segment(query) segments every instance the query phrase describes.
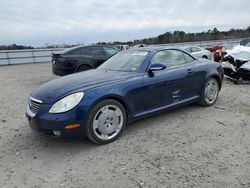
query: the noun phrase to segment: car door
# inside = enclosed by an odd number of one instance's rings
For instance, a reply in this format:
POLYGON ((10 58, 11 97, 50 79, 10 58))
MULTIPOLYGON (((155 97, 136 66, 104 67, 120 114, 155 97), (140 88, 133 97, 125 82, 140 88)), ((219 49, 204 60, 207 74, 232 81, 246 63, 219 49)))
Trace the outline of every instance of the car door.
POLYGON ((182 102, 192 98, 194 94, 189 90, 192 88, 193 80, 192 76, 195 70, 192 69, 192 65, 187 62, 182 51, 176 50, 165 50, 157 53, 153 56, 151 60, 151 64, 155 64, 160 63, 166 65, 167 68, 165 70, 157 71, 153 72, 152 74, 146 73, 143 78, 144 98, 144 106, 145 110, 148 110, 160 107, 182 102))
POLYGON ((70 62, 74 64, 78 63, 78 62, 83 60, 89 57, 90 53, 90 48, 88 47, 81 47, 71 50, 68 54, 67 52, 67 57, 70 61, 70 62))
POLYGON ((75 70, 76 70, 83 64, 89 65, 90 67, 91 63, 91 47, 89 46, 85 46, 83 47, 77 48, 73 50, 70 54, 70 58, 72 63, 74 66, 75 70))
POLYGON ((99 66, 108 59, 104 50, 103 47, 99 46, 95 46, 91 47, 91 63, 93 68, 97 68, 99 66))
POLYGON ((188 86, 187 90, 185 94, 186 98, 191 98, 195 96, 199 96, 201 91, 204 86, 203 85, 205 82, 206 75, 206 71, 204 69, 204 64, 199 60, 195 59, 187 53, 183 52, 183 54, 185 58, 187 64, 186 65, 186 69, 188 73, 188 74, 186 78, 186 82, 188 86))
POLYGON ((110 47, 106 47, 104 46, 103 48, 105 52, 107 59, 108 59, 117 53, 118 53, 118 50, 114 48, 110 47))

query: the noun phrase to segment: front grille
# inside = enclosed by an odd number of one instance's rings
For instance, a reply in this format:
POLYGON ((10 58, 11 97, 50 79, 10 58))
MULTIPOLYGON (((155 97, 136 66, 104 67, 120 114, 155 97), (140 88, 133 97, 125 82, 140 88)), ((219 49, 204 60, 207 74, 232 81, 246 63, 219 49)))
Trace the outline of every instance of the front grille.
POLYGON ((42 102, 39 101, 34 99, 30 98, 29 103, 29 108, 32 113, 37 114, 41 106, 42 102))

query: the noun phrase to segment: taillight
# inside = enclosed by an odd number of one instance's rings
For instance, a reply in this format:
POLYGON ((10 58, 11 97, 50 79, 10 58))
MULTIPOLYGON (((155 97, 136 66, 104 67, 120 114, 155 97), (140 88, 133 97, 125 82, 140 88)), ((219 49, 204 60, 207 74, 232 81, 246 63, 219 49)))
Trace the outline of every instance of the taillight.
POLYGON ((59 56, 58 61, 62 62, 66 61, 66 59, 62 57, 60 57, 59 56))

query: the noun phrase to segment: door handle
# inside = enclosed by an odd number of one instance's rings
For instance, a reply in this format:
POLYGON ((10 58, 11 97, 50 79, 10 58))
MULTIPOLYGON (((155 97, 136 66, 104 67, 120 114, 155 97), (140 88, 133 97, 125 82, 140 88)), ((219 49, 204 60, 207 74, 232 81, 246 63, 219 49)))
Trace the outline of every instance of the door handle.
POLYGON ((171 81, 167 81, 166 84, 167 85, 172 85, 172 82, 171 81))
POLYGON ((193 73, 192 69, 189 69, 187 70, 188 74, 192 74, 193 73))

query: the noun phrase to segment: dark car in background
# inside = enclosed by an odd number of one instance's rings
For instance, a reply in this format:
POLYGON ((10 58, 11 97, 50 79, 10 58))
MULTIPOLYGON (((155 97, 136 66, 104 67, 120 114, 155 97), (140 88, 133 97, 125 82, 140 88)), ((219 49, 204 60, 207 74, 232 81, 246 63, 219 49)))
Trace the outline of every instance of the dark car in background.
POLYGON ((240 45, 243 46, 250 47, 250 37, 249 39, 245 39, 240 42, 240 45))
POLYGON ((91 45, 87 46, 80 46, 71 48, 66 50, 61 53, 53 53, 52 56, 52 70, 54 74, 61 76, 77 72, 84 71, 91 69, 96 68, 99 66, 108 59, 119 51, 118 49, 110 46, 94 45, 91 45))

